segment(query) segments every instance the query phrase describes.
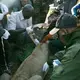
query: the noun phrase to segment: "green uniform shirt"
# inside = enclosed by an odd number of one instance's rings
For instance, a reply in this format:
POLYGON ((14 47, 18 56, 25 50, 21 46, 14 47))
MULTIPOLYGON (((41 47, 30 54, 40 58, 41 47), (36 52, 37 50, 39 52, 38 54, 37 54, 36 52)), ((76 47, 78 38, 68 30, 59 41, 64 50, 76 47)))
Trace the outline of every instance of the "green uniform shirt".
POLYGON ((64 54, 61 58, 61 63, 63 64, 59 66, 54 68, 53 71, 52 75, 51 76, 50 80, 80 80, 80 29, 78 29, 76 30, 68 36, 68 34, 65 38, 67 42, 68 42, 66 50, 63 51, 63 55, 64 54))

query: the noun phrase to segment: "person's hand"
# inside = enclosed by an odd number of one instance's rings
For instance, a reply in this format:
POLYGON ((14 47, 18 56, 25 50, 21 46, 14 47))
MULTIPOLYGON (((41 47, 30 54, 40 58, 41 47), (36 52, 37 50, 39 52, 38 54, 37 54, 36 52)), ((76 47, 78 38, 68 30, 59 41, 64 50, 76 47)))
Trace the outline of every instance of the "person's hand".
POLYGON ((4 28, 5 32, 2 37, 4 39, 8 39, 10 35, 10 33, 5 29, 4 28))
POLYGON ((43 66, 42 71, 46 72, 49 67, 48 63, 46 62, 43 66))
POLYGON ((39 43, 40 43, 38 39, 35 39, 34 42, 37 46, 39 43))
POLYGON ((33 32, 33 28, 31 27, 27 27, 26 30, 28 33, 32 33, 33 32))
POLYGON ((61 63, 58 59, 54 59, 56 60, 53 60, 53 66, 55 67, 61 65, 61 63))
POLYGON ((42 26, 43 28, 48 29, 49 28, 49 24, 48 23, 44 23, 42 26))

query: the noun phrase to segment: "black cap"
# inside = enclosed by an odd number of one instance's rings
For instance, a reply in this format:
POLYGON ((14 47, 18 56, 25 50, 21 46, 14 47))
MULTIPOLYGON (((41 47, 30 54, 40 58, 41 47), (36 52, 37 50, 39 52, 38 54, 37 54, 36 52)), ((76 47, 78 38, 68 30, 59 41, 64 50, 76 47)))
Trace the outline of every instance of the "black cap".
POLYGON ((29 19, 30 17, 34 15, 34 9, 32 5, 30 4, 26 4, 23 8, 22 10, 23 16, 25 19, 29 19))
POLYGON ((77 25, 77 18, 74 16, 70 14, 66 13, 65 13, 59 17, 56 23, 56 28, 70 28, 78 26, 77 25))

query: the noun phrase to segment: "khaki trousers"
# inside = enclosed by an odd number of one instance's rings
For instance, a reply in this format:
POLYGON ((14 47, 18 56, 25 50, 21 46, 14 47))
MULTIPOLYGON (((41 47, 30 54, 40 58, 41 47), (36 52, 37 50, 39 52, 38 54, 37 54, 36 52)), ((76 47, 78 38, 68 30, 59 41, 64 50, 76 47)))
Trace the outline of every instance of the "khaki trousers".
POLYGON ((38 44, 36 48, 35 48, 30 56, 26 58, 18 69, 14 76, 13 76, 11 80, 27 80, 33 76, 35 75, 39 75, 43 77, 43 73, 42 68, 44 63, 47 61, 48 57, 48 44, 39 44, 39 46, 38 44))

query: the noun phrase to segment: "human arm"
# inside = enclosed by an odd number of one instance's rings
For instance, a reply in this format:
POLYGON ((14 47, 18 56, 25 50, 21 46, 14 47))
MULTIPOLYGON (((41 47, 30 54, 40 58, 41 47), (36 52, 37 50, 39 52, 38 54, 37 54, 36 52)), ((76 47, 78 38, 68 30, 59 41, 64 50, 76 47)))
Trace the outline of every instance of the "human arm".
POLYGON ((31 17, 27 20, 28 22, 28 26, 26 27, 32 27, 32 17, 31 17))
POLYGON ((26 31, 26 29, 22 29, 18 30, 9 30, 9 32, 10 34, 16 36, 14 35, 19 35, 21 33, 26 31))
POLYGON ((64 56, 63 57, 61 61, 62 65, 56 68, 54 68, 53 73, 51 77, 51 80, 54 80, 52 79, 57 80, 79 80, 79 75, 80 71, 79 73, 80 69, 80 62, 79 61, 80 57, 80 53, 79 55, 80 51, 80 47, 79 49, 80 44, 79 43, 74 45, 73 45, 69 47, 66 51, 64 56))

